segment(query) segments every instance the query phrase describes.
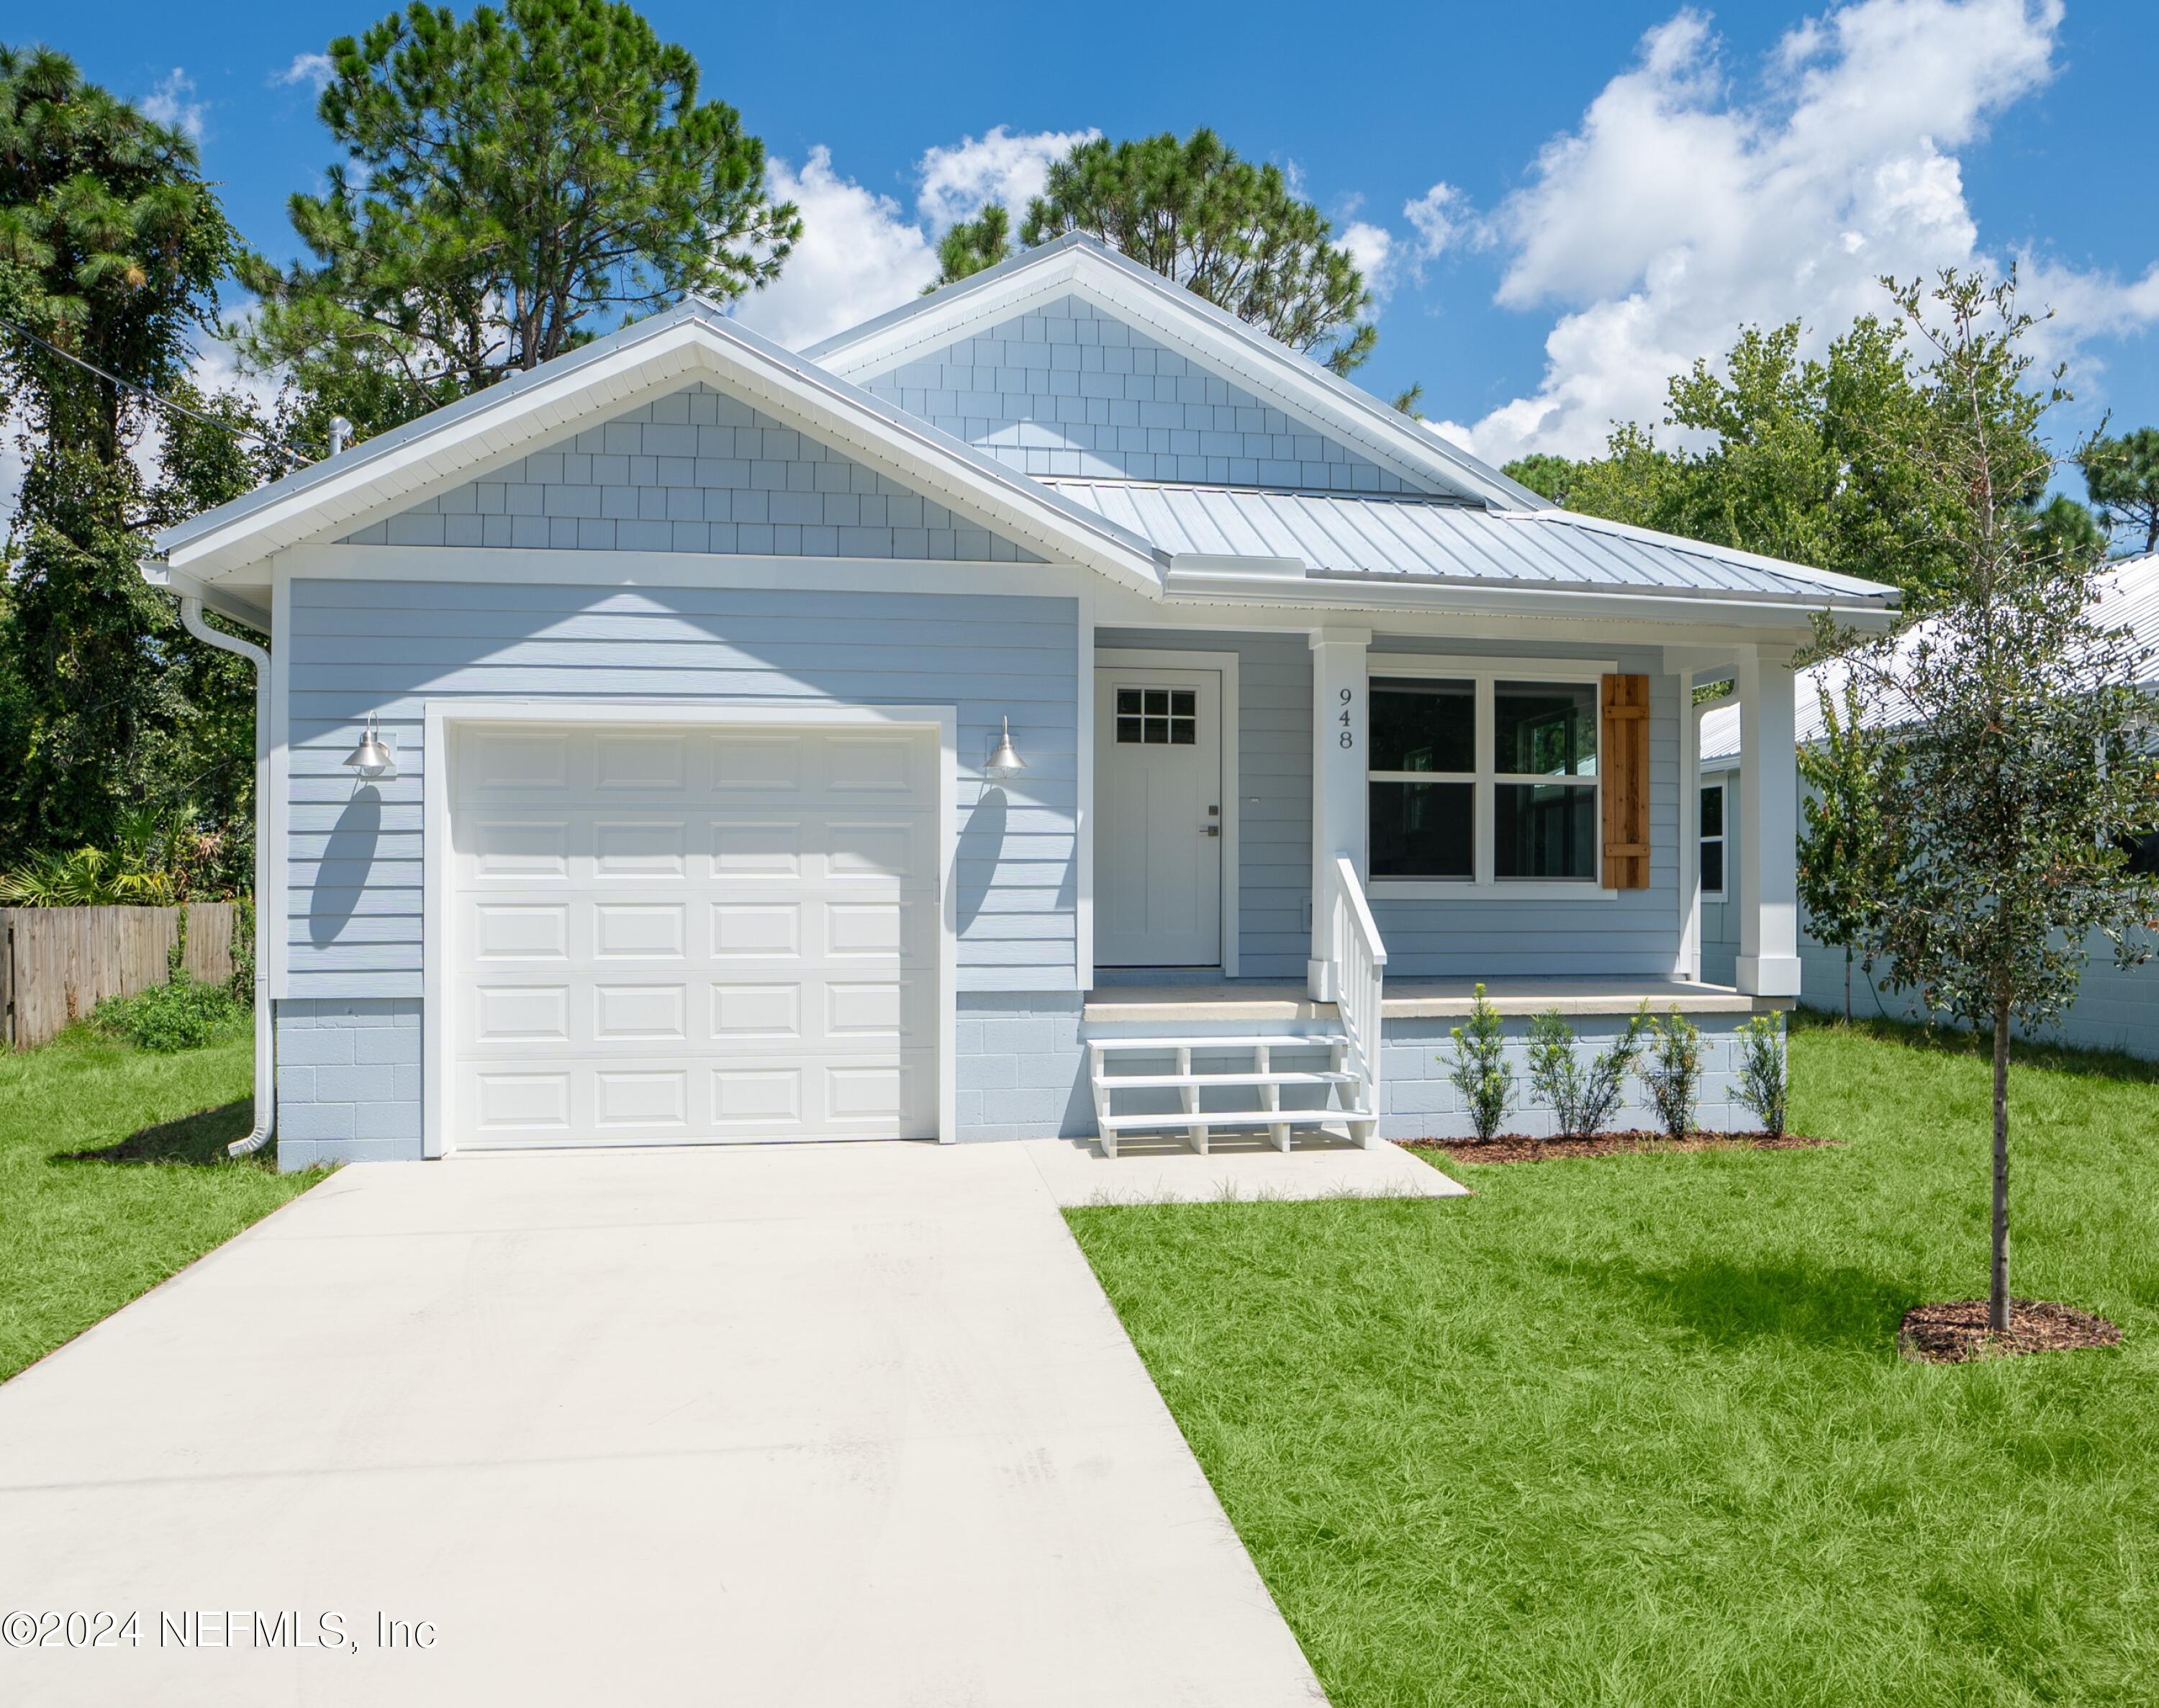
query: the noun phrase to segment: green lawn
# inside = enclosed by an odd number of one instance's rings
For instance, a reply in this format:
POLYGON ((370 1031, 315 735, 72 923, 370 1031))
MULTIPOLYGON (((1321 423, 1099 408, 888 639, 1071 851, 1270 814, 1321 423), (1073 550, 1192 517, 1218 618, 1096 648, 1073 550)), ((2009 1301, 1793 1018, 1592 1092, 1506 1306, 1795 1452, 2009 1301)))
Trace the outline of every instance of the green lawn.
POLYGON ((1338 1708, 1404 1704, 1986 1704, 2159 1701, 2159 1079, 2151 1067, 2032 1052, 2011 1076, 2015 1290, 2098 1310, 2124 1327, 2121 1348, 1941 1368, 1901 1363, 1892 1337, 1908 1305, 1985 1291, 1988 1072, 1982 1058, 1886 1027, 1849 1033, 1813 1024, 1794 1036, 1794 1126, 1849 1145, 1809 1151, 1669 1154, 1459 1169, 1474 1199, 1078 1209, 1070 1223, 1338 1708))
POLYGON ((23 1054, 0 1054, 0 1379, 4 1379, 315 1183, 319 1174, 278 1175, 268 1159, 228 1162, 222 1147, 251 1126, 252 1038, 246 1028, 202 1048, 159 1055, 98 1038, 78 1027, 52 1043, 23 1054))

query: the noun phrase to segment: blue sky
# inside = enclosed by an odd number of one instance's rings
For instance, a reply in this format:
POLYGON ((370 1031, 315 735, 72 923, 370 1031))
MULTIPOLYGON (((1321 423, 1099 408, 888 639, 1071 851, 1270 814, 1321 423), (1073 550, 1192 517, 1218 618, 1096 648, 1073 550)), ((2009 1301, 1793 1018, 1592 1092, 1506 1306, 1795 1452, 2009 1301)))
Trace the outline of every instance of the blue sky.
MULTIPOLYGON (((2151 215, 2146 113, 2159 65, 2159 11, 2146 0, 1870 0, 1815 8, 1774 0, 1701 9, 1628 0, 1549 0, 1535 9, 1445 3, 1318 13, 1309 7, 846 5, 812 8, 646 5, 656 28, 697 54, 707 91, 739 106, 810 225, 782 285, 743 313, 789 342, 804 342, 914 294, 936 230, 991 192, 1023 193, 1067 135, 1095 128, 1116 137, 1211 123, 1243 153, 1281 162, 1354 241, 1383 287, 1378 353, 1356 378, 1383 396, 1421 380, 1429 411, 1489 456, 1594 448, 1613 416, 1654 417, 1671 369, 1724 348, 1741 321, 1805 317, 1823 335, 1879 300, 1874 274, 2021 257, 2032 295, 2058 308, 2048 337, 2076 375, 2072 427, 2111 409, 2117 427, 2159 421, 2159 221, 2151 215)), ((91 75, 198 132, 205 166, 250 240, 278 257, 291 252, 282 200, 329 162, 305 56, 381 16, 381 7, 106 3, 93 9, 18 0, 4 39, 43 39, 74 54, 91 75)))

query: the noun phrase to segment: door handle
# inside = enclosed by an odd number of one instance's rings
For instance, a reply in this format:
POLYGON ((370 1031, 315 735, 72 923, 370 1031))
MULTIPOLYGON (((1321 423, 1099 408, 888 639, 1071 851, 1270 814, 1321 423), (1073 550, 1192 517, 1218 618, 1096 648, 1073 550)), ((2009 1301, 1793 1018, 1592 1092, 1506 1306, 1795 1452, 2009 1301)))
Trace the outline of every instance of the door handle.
POLYGON ((1219 837, 1221 831, 1219 824, 1209 823, 1202 827, 1203 834, 1210 837, 1219 837))

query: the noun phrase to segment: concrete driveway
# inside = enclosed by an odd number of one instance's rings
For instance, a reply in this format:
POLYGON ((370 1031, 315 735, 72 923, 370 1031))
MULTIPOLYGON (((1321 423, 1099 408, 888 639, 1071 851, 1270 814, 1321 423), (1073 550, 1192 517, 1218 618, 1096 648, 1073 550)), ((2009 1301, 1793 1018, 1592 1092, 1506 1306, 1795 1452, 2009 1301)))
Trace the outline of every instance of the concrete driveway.
POLYGON ((1033 1146, 886 1144, 524 1156, 350 1167, 0 1390, 0 1612, 89 1615, 39 1648, 0 1648, 0 1701, 14 1702, 507 1702, 932 1705, 1305 1705, 1323 1700, 1315 1680, 1061 1220, 1053 1188, 1033 1146), (132 1645, 92 1647, 100 1613, 136 1619, 132 1645))

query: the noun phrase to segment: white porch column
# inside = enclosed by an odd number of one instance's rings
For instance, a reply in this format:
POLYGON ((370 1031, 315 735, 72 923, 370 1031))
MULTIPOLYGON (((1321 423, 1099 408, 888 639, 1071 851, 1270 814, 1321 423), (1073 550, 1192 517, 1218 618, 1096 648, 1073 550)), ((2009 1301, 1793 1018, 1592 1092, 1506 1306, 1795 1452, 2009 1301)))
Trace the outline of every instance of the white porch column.
POLYGON ((1741 898, 1741 944, 1735 980, 1741 991, 1761 996, 1797 996, 1802 972, 1798 955, 1795 852, 1798 810, 1794 672, 1789 647, 1759 645, 1739 650, 1734 684, 1741 712, 1742 754, 1737 869, 1741 898))
POLYGON ((1695 705, 1693 672, 1683 670, 1678 675, 1680 742, 1680 939, 1675 969, 1675 977, 1698 983, 1701 979, 1701 774, 1700 757, 1701 719, 1706 708, 1695 705))
POLYGON ((1310 633, 1313 687, 1312 930, 1307 983, 1314 997, 1332 997, 1325 987, 1327 959, 1326 874, 1336 857, 1349 855, 1362 878, 1368 872, 1367 819, 1367 658, 1371 636, 1369 629, 1325 628, 1310 633))

